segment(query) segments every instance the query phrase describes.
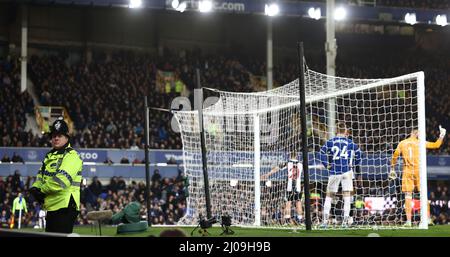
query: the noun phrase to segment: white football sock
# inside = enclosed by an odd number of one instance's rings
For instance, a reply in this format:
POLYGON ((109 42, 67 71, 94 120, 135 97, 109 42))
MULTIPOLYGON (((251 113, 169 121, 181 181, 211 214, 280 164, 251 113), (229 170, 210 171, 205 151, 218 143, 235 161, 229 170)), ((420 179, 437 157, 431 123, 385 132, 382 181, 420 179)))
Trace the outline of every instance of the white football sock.
POLYGON ((331 197, 326 197, 325 200, 323 214, 323 223, 328 223, 329 214, 331 209, 331 205, 332 199, 331 197))
POLYGON ((344 201, 344 218, 348 218, 350 214, 351 197, 350 196, 348 197, 343 197, 344 201))

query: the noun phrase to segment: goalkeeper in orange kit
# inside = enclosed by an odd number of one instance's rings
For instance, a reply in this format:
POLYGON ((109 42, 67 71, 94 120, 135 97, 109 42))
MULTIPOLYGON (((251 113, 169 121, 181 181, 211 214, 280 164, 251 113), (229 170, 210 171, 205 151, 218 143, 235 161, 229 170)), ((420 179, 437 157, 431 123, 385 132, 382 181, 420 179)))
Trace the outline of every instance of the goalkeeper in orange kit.
MULTIPOLYGON (((418 130, 413 128, 410 137, 401 141, 397 147, 393 155, 391 165, 391 171, 389 176, 392 180, 396 178, 395 166, 398 158, 401 154, 403 160, 402 191, 405 195, 405 209, 407 220, 405 226, 411 226, 412 208, 412 196, 415 189, 420 192, 419 158, 419 149, 418 130)), ((446 130, 439 125, 440 134, 439 139, 435 142, 426 142, 426 149, 436 149, 440 147, 446 134, 446 130)))

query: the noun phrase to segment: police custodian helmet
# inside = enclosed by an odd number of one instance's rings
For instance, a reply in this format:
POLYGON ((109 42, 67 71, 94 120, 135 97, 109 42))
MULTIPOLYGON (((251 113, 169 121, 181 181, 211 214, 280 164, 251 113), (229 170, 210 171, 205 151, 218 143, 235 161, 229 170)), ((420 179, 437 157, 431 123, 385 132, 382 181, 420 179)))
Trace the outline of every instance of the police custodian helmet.
POLYGON ((69 129, 67 124, 62 117, 57 118, 50 128, 50 135, 58 134, 62 134, 68 137, 70 137, 69 134, 69 129))

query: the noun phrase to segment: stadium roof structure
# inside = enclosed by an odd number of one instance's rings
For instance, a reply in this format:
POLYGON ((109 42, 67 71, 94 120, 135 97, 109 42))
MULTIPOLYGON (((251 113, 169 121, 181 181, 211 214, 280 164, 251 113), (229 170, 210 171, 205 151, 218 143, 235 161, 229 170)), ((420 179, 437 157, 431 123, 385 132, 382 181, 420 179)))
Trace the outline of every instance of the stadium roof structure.
MULTIPOLYGON (((421 9, 413 8, 373 6, 341 5, 336 3, 336 7, 344 7, 347 12, 346 20, 362 21, 385 22, 398 22, 405 23, 405 16, 408 14, 414 14, 416 18, 416 23, 435 25, 437 15, 450 17, 450 10, 421 9)), ((243 14, 257 14, 264 15, 265 11, 265 5, 270 1, 252 0, 205 0, 212 1, 212 12, 243 14)), ((321 15, 320 19, 325 19, 326 15, 326 3, 322 2, 284 1, 278 1, 280 16, 288 16, 310 18, 308 11, 312 8, 321 8, 321 15)), ((50 5, 69 5, 88 6, 119 7, 130 8, 130 0, 23 0, 17 1, 11 0, 8 2, 50 5)), ((178 11, 173 2, 185 4, 183 11, 190 11, 199 12, 199 0, 137 0, 141 2, 141 8, 160 10, 178 11)))

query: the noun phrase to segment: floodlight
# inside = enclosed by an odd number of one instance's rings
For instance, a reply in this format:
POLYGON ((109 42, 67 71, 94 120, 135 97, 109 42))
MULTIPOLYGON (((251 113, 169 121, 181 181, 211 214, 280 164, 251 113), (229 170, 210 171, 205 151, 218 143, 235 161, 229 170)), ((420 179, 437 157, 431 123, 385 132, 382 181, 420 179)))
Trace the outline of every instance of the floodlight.
POLYGON ((177 0, 173 0, 171 4, 171 5, 173 9, 177 9, 179 5, 179 1, 177 0))
POLYGON ((444 26, 448 25, 447 18, 448 17, 444 14, 442 15, 437 15, 435 19, 437 25, 444 26))
POLYGON ((268 16, 275 16, 279 14, 279 6, 277 4, 273 3, 268 5, 266 3, 265 8, 265 14, 268 16))
POLYGON ((130 0, 129 3, 129 8, 140 8, 142 5, 142 0, 130 0))
POLYGON ((179 0, 173 0, 171 4, 172 8, 180 12, 184 12, 185 11, 187 7, 187 3, 185 2, 180 3, 179 0))
POLYGON ((312 7, 308 9, 308 14, 310 18, 318 20, 321 18, 321 9, 319 8, 314 8, 312 7))
POLYGON ((204 0, 199 2, 199 10, 200 12, 204 12, 204 13, 212 11, 212 7, 213 7, 212 1, 208 0, 204 0))
POLYGON ((184 12, 185 11, 187 7, 187 3, 186 2, 182 2, 178 7, 178 8, 175 9, 180 12, 184 12))
POLYGON ((347 15, 347 11, 346 9, 342 7, 339 7, 335 9, 334 15, 334 19, 338 21, 343 20, 345 19, 347 15))
POLYGON ((411 25, 413 25, 417 23, 416 16, 416 14, 414 13, 407 13, 405 16, 405 22, 411 25))

